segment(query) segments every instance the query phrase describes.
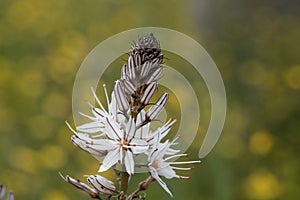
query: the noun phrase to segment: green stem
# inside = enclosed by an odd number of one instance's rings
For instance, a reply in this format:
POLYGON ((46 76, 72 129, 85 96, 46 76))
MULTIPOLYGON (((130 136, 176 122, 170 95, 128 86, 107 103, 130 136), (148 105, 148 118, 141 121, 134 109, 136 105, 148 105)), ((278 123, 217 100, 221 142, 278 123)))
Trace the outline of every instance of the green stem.
POLYGON ((122 172, 121 175, 121 192, 122 190, 124 194, 122 198, 121 199, 121 200, 125 200, 125 197, 127 192, 128 186, 129 174, 126 172, 122 172))

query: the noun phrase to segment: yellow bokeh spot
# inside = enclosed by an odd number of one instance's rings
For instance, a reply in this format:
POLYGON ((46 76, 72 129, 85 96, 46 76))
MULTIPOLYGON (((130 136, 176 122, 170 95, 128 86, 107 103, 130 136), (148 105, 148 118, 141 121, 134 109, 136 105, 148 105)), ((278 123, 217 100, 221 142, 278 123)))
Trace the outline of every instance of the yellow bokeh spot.
POLYGON ((40 155, 39 153, 43 165, 48 168, 53 169, 60 169, 66 162, 66 155, 63 149, 59 146, 51 145, 53 146, 45 146, 42 150, 41 148, 40 155))
POLYGON ((48 192, 47 192, 42 200, 69 200, 69 199, 63 192, 55 190, 53 190, 48 192))
POLYGON ((84 56, 84 53, 83 48, 85 45, 85 40, 83 36, 77 33, 73 32, 67 32, 65 33, 60 35, 60 43, 57 49, 52 54, 49 61, 50 61, 49 65, 50 65, 48 73, 49 73, 50 78, 54 81, 58 83, 64 84, 67 83, 72 80, 75 73, 81 61, 80 58, 84 56))
POLYGON ((250 141, 250 149, 254 154, 263 155, 261 156, 267 155, 272 148, 274 143, 274 140, 271 134, 267 131, 257 131, 251 136, 250 141))
POLYGON ((267 171, 257 171, 250 175, 246 180, 244 185, 244 189, 247 196, 252 199, 264 199, 266 200, 269 199, 279 198, 283 191, 283 187, 280 184, 276 176, 267 171))
POLYGON ((53 132, 53 124, 52 120, 48 117, 44 115, 37 115, 32 117, 26 122, 30 131, 28 133, 33 137, 40 140, 47 139, 50 137, 53 132))
POLYGON ((43 108, 47 115, 51 116, 51 117, 64 119, 66 117, 70 107, 70 103, 66 96, 65 96, 60 93, 56 92, 52 92, 46 97, 43 103, 43 108))
POLYGON ((22 147, 17 147, 13 149, 13 151, 8 155, 10 155, 9 159, 10 165, 17 169, 30 173, 36 173, 39 168, 38 164, 40 164, 37 162, 36 155, 37 155, 35 151, 27 147, 24 147, 20 146, 22 147))
POLYGON ((288 69, 284 75, 285 81, 287 85, 288 86, 293 89, 298 90, 300 89, 300 64, 299 66, 295 66, 288 69))
POLYGON ((245 63, 244 65, 239 68, 239 77, 241 81, 242 82, 248 85, 255 86, 259 86, 265 84, 266 84, 266 80, 268 79, 268 72, 261 63, 252 61, 252 62, 245 63))
POLYGON ((11 61, 2 57, 0 57, 0 64, 1 68, 0 79, 0 86, 4 87, 2 86, 12 83, 14 79, 14 73, 12 69, 13 69, 14 65, 11 61))
POLYGON ((18 31, 23 31, 28 29, 32 29, 35 33, 41 36, 45 36, 54 31, 59 27, 60 27, 58 21, 61 20, 67 21, 67 19, 63 9, 68 0, 62 1, 43 1, 27 0, 25 1, 13 1, 8 7, 5 12, 5 16, 9 25, 18 31))
POLYGON ((241 157, 241 156, 244 152, 244 146, 240 136, 235 134, 231 135, 227 135, 225 138, 224 136, 220 142, 220 146, 218 146, 218 151, 226 158, 231 159, 235 159, 241 157), (234 148, 231 147, 235 146, 234 147, 234 148))
POLYGON ((13 127, 14 127, 14 123, 11 109, 9 107, 3 106, 0 104, 0 111, 1 109, 0 116, 0 120, 2 125, 0 127, 0 132, 8 132, 12 131, 13 127))
POLYGON ((18 77, 18 80, 19 84, 17 84, 19 91, 23 94, 29 97, 34 98, 41 96, 45 89, 45 78, 40 71, 33 70, 31 71, 27 71, 23 74, 18 77))

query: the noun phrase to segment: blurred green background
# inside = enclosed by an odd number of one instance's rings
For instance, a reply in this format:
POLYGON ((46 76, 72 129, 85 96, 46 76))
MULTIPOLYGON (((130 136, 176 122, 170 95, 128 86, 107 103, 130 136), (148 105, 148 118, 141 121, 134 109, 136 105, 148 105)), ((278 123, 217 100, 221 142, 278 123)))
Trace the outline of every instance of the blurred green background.
MULTIPOLYGON (((15 191, 17 200, 59 200, 90 199, 87 195, 66 183, 59 177, 58 172, 80 178, 85 174, 95 174, 98 168, 97 161, 86 153, 73 146, 70 140, 71 133, 63 121, 68 120, 72 122, 71 103, 72 88, 76 73, 85 56, 100 42, 112 35, 128 29, 146 26, 156 26, 174 29, 190 36, 200 42, 215 61, 223 77, 227 93, 228 109, 226 122, 223 133, 216 147, 191 174, 191 180, 168 180, 167 183, 174 194, 174 199, 238 200, 243 199, 289 199, 300 199, 300 134, 299 130, 300 110, 300 55, 300 3, 296 0, 274 0, 258 1, 232 0, 142 1, 124 0, 120 1, 100 0, 81 1, 77 0, 50 0, 46 1, 28 0, 1 0, 0 5, 0 170, 0 181, 15 191)), ((149 189, 146 199, 172 199, 154 182, 149 189)), ((201 138, 197 138, 189 151, 196 159, 201 138)), ((198 80, 190 73, 190 80, 198 80)), ((210 102, 204 102, 208 108, 210 102)), ((202 128, 205 133, 205 124, 202 128)))

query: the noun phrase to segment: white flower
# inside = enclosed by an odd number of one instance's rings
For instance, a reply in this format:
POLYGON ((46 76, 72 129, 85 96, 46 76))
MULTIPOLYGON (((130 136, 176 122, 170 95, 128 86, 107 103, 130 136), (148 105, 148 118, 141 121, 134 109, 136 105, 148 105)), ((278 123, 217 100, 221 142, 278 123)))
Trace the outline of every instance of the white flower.
POLYGON ((145 111, 143 110, 141 110, 137 117, 137 121, 136 123, 138 126, 135 136, 137 138, 143 139, 143 140, 147 141, 150 146, 152 146, 166 137, 170 130, 171 130, 172 126, 172 125, 177 121, 170 118, 164 125, 158 128, 154 131, 152 132, 150 129, 150 124, 151 123, 147 122, 147 116, 145 111))
POLYGON ((103 133, 104 129, 104 125, 103 121, 105 120, 105 117, 110 116, 116 121, 120 123, 124 121, 125 119, 124 115, 123 115, 117 111, 120 111, 118 110, 115 96, 114 92, 112 92, 111 97, 111 101, 109 101, 109 100, 105 84, 103 85, 107 103, 108 105, 108 111, 104 108, 102 104, 98 98, 93 88, 91 90, 96 101, 99 104, 100 108, 97 108, 90 104, 89 104, 92 108, 92 112, 93 116, 89 116, 85 114, 81 113, 80 114, 92 120, 92 122, 86 123, 82 125, 76 127, 77 130, 81 132, 88 133, 103 133))
MULTIPOLYGON (((72 140, 75 145, 92 154, 97 158, 103 156, 105 156, 100 167, 99 172, 102 172, 107 170, 119 162, 121 165, 125 165, 126 172, 129 174, 134 174, 134 155, 140 154, 146 152, 149 147, 148 143, 144 140, 135 138, 136 130, 136 125, 133 118, 131 116, 127 121, 125 117, 118 113, 117 105, 113 94, 111 103, 109 103, 109 112, 106 111, 93 90, 92 91, 101 109, 92 107, 94 117, 86 116, 94 121, 77 127, 78 133, 68 125, 73 132, 72 140), (90 135, 91 133, 95 133, 100 131, 100 135, 90 135)), ((107 101, 109 101, 106 90, 105 90, 107 101)))
POLYGON ((169 161, 175 158, 182 157, 186 157, 190 155, 188 154, 175 154, 176 150, 171 149, 170 147, 175 144, 176 144, 175 141, 171 142, 167 141, 163 143, 158 143, 156 148, 152 150, 153 151, 149 154, 148 161, 148 167, 151 174, 158 182, 167 193, 171 196, 173 196, 171 192, 168 188, 166 184, 159 176, 163 176, 168 179, 174 178, 187 179, 190 177, 177 175, 174 169, 177 170, 190 170, 193 168, 183 168, 171 166, 174 165, 183 164, 200 163, 200 161, 175 162, 169 161), (166 155, 172 155, 167 157, 166 156, 166 155))
POLYGON ((145 141, 134 137, 136 130, 135 124, 134 120, 130 117, 128 122, 125 125, 125 130, 120 128, 117 123, 110 118, 106 118, 105 128, 106 130, 106 135, 111 139, 99 139, 94 141, 97 143, 99 142, 99 149, 106 150, 109 152, 105 157, 101 166, 99 172, 105 171, 114 165, 115 165, 119 160, 121 164, 125 163, 125 168, 128 174, 134 174, 134 162, 133 155, 140 154, 146 152, 149 147, 148 143, 145 141), (124 160, 123 157, 123 153, 125 153, 124 160))

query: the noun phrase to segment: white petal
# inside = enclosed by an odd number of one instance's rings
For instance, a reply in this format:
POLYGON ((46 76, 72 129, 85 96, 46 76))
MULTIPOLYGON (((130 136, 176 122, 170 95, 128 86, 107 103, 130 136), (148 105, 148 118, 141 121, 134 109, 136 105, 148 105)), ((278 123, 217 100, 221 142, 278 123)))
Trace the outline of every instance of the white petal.
POLYGON ((109 152, 108 153, 105 157, 101 166, 100 167, 99 172, 102 172, 107 170, 117 163, 119 159, 119 150, 118 148, 114 150, 109 152))
POLYGON ((132 174, 134 174, 134 164, 133 153, 131 151, 127 150, 125 156, 124 160, 125 164, 126 172, 131 175, 132 174))
POLYGON ((131 116, 129 119, 129 120, 126 125, 126 138, 129 140, 134 137, 135 131, 136 129, 134 120, 131 116))
POLYGON ((172 193, 171 192, 168 188, 165 182, 163 182, 161 178, 159 176, 157 172, 153 167, 148 167, 150 168, 150 172, 151 174, 157 181, 166 192, 172 197, 173 197, 172 193))
POLYGON ((93 140, 88 134, 82 133, 77 133, 73 136, 71 137, 75 137, 79 139, 87 144, 91 144, 93 140))
POLYGON ((120 158, 119 160, 122 165, 124 164, 123 156, 123 152, 124 153, 122 148, 119 148, 119 152, 120 158))
POLYGON ((93 146, 87 146, 82 150, 84 150, 91 154, 98 160, 102 159, 100 158, 102 157, 106 155, 107 155, 107 151, 105 150, 100 150, 96 148, 93 148, 93 146))
POLYGON ((169 179, 173 178, 177 176, 175 172, 172 168, 171 166, 164 162, 165 163, 161 163, 162 166, 159 167, 159 169, 157 169, 157 171, 160 176, 164 176, 164 177, 169 179))
POLYGON ((117 146, 118 148, 118 143, 117 143, 114 141, 107 139, 97 139, 99 140, 95 140, 94 139, 93 144, 89 145, 90 146, 97 149, 102 150, 106 150, 110 151, 116 148, 117 146))
POLYGON ((143 140, 139 139, 135 139, 137 138, 133 139, 130 142, 131 149, 134 154, 139 154, 144 153, 148 150, 149 146, 147 142, 143 140))
POLYGON ((105 128, 107 136, 111 138, 112 139, 117 140, 121 140, 123 137, 123 130, 120 130, 119 126, 114 120, 111 116, 107 116, 109 117, 106 117, 104 121, 105 125, 105 128))
POLYGON ((102 132, 103 130, 103 124, 99 122, 95 121, 97 122, 92 122, 81 125, 75 128, 77 129, 77 130, 82 132, 91 133, 102 132))
MULTIPOLYGON (((140 126, 139 127, 136 131, 135 136, 135 138, 145 139, 149 137, 150 131, 150 125, 148 122, 146 125, 140 126)), ((140 125, 141 124, 145 121, 146 117, 145 116, 145 111, 143 110, 141 110, 137 117, 137 119, 136 124, 140 125)))
POLYGON ((160 139, 161 140, 168 134, 172 126, 176 121, 177 120, 172 120, 170 119, 164 126, 159 129, 160 139))

